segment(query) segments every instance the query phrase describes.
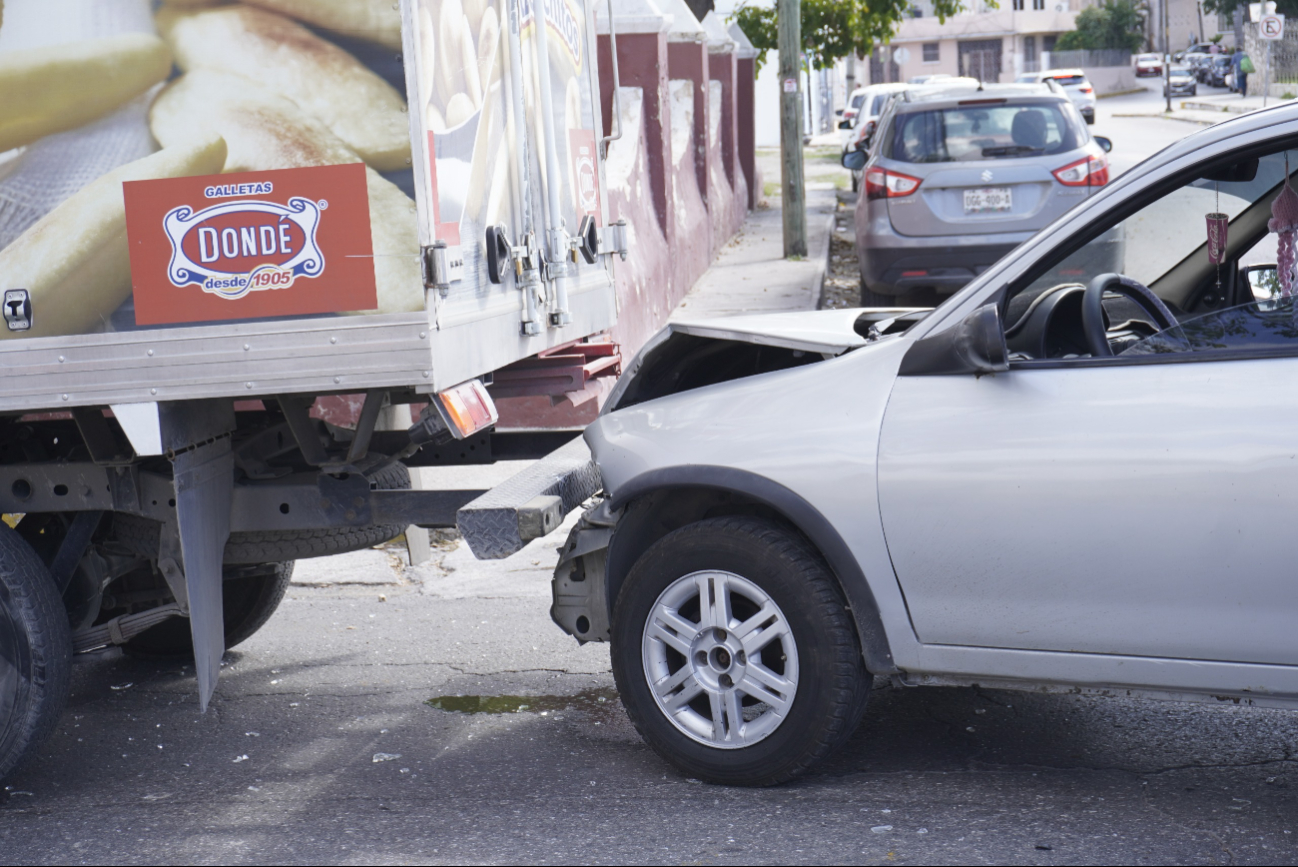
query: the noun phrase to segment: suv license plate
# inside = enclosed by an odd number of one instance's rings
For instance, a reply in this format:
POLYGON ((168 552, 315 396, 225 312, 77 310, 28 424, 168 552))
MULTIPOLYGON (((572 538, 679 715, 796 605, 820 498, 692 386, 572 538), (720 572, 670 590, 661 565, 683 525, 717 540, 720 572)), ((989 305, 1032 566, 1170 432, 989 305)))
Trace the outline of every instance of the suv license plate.
POLYGON ((1012 196, 1010 188, 983 188, 979 189, 967 189, 963 191, 964 212, 969 213, 976 213, 1006 211, 1010 210, 1012 206, 1012 196))

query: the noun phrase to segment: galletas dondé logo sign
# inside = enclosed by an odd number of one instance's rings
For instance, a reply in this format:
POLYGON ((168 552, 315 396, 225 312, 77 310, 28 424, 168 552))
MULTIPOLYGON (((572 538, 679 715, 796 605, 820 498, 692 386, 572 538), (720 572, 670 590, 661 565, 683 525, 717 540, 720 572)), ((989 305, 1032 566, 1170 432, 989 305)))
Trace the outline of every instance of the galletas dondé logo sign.
POLYGON ((137 325, 144 325, 367 310, 377 307, 365 170, 363 164, 354 164, 201 177, 132 182, 124 185, 137 325))

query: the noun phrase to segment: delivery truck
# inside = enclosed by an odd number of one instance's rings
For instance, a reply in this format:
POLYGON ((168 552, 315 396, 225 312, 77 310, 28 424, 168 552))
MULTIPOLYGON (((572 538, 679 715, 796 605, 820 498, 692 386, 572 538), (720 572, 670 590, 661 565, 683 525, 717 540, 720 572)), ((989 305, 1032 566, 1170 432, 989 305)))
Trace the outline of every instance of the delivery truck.
POLYGON ((56 723, 67 696, 72 654, 115 645, 137 656, 193 655, 199 702, 205 709, 217 684, 222 653, 263 626, 283 596, 295 560, 372 546, 416 527, 452 527, 460 511, 510 544, 540 535, 599 486, 578 443, 564 447, 564 433, 497 431, 492 373, 561 347, 604 347, 617 315, 612 260, 626 252, 626 227, 610 225, 602 178, 608 135, 602 130, 592 0, 5 0, 0 6, 0 485, 0 771, 4 778, 56 723), (472 492, 411 489, 411 468, 543 455, 557 450, 542 473, 566 466, 561 483, 535 475, 471 505, 472 492))

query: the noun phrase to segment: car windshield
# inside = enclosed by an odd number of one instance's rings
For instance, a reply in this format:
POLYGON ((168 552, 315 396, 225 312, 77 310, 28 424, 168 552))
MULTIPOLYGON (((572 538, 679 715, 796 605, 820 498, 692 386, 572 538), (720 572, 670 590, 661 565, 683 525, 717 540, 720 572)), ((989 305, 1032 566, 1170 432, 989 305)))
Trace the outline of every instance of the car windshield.
POLYGON ((1143 54, 1138 56, 1138 62, 1147 62, 1156 61, 1159 59, 1157 54, 1143 54))
POLYGON ((1169 74, 1173 77, 1186 77, 1190 76, 1189 70, 1183 67, 1172 67, 1169 74))
POLYGON ((1082 146, 1083 140, 1057 102, 1032 104, 962 105, 957 107, 914 112, 900 115, 894 123, 889 156, 898 161, 920 163, 972 161, 1051 154, 1075 149, 1082 146))

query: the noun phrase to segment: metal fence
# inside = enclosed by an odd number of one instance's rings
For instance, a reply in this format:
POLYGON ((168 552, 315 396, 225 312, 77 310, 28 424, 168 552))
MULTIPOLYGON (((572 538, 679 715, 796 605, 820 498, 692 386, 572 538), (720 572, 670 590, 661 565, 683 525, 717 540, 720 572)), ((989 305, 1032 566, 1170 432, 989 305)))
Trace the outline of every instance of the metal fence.
POLYGON ((1117 67, 1129 67, 1131 63, 1131 52, 1119 49, 1109 49, 1107 50, 1087 50, 1042 52, 1042 69, 1117 67))
MULTIPOLYGON (((1272 86, 1271 96, 1282 96, 1286 93, 1298 93, 1298 33, 1286 27, 1285 38, 1270 43, 1270 79, 1272 86)), ((1257 38, 1257 23, 1245 23, 1245 49, 1257 72, 1248 76, 1248 89, 1250 94, 1259 95, 1263 92, 1268 63, 1268 41, 1257 38)))

